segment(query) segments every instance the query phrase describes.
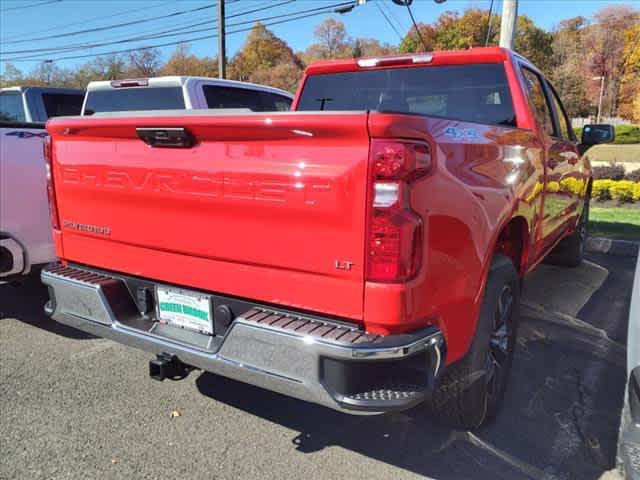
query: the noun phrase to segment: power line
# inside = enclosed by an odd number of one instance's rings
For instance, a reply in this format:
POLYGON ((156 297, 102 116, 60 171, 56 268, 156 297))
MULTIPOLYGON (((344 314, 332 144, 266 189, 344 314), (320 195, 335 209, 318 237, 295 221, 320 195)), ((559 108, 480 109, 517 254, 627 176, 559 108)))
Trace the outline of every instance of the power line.
MULTIPOLYGON (((260 8, 261 7, 272 3, 274 2, 271 0, 266 0, 268 1, 263 1, 263 2, 258 4, 260 8)), ((237 0, 233 3, 236 5, 240 5, 240 0, 237 0)), ((226 6, 228 6, 229 2, 228 0, 224 3, 226 3, 226 6)), ((253 0, 255 1, 257 0, 253 0)), ((228 16, 227 17, 228 19, 228 16)))
POLYGON ((269 6, 259 8, 255 8, 251 10, 241 11, 243 12, 238 12, 232 15, 226 15, 225 17, 226 19, 233 18, 247 14, 253 13, 273 8, 294 2, 296 0, 285 0, 275 4, 270 2, 269 6))
POLYGON ((387 15, 385 13, 380 6, 379 1, 376 1, 375 4, 378 9, 387 22, 395 32, 402 41, 402 36, 395 26, 391 21, 387 15))
POLYGON ((215 7, 215 5, 207 5, 189 10, 178 11, 163 15, 116 24, 71 32, 58 34, 49 36, 25 39, 11 41, 9 42, 4 42, 4 44, 12 44, 23 43, 32 41, 45 40, 78 35, 86 33, 91 33, 143 23, 161 19, 183 15, 189 13, 201 11, 215 7))
MULTIPOLYGON (((158 39, 181 35, 198 33, 217 30, 217 26, 213 26, 199 29, 185 30, 186 27, 176 28, 150 35, 144 35, 118 40, 98 43, 66 46, 67 47, 34 49, 20 51, 4 52, 8 54, 31 53, 42 55, 51 53, 70 52, 76 50, 83 50, 111 45, 158 39)), ((353 2, 345 2, 336 4, 293 12, 242 21, 228 24, 229 27, 239 26, 252 24, 258 22, 273 20, 315 12, 324 13, 328 13, 333 10, 327 10, 351 4, 353 2)), ((38 56, 31 55, 26 57, 5 58, 4 61, 10 62, 18 60, 22 61, 31 60, 35 60, 38 56)), ((190 25, 192 26, 208 25, 212 22, 208 20, 190 25)), ((227 17, 237 17, 243 15, 240 13, 227 17)), ((281 4, 290 3, 291 0, 281 2, 281 4)))
MULTIPOLYGON (((118 44, 162 38, 179 35, 185 33, 197 33, 207 31, 216 30, 216 26, 194 30, 184 30, 188 28, 211 24, 211 20, 207 20, 176 27, 163 31, 155 31, 154 29, 150 35, 140 35, 133 37, 126 37, 123 39, 111 40, 106 42, 90 43, 78 43, 64 46, 54 47, 46 47, 31 49, 7 51, 3 52, 4 55, 9 55, 33 53, 46 54, 43 52, 56 52, 80 50, 118 44)), ((230 24, 229 26, 235 26, 248 24, 257 21, 269 20, 283 16, 288 16, 300 13, 306 13, 328 8, 327 6, 287 14, 268 17, 230 24)), ((266 7, 239 12, 232 15, 226 16, 226 18, 234 18, 248 14, 291 3, 296 0, 285 0, 278 3, 272 4, 266 7)))
MULTIPOLYGON (((5 62, 23 62, 27 61, 40 62, 48 60, 58 61, 63 60, 86 58, 108 55, 114 55, 122 53, 127 53, 135 51, 176 45, 198 41, 216 38, 218 34, 212 34, 202 36, 182 39, 175 41, 159 44, 140 46, 128 49, 112 51, 62 57, 51 59, 46 59, 26 58, 22 57, 9 59, 4 59, 5 62)), ((322 7, 326 10, 302 15, 299 13, 294 13, 295 17, 266 23, 265 26, 271 26, 281 24, 328 13, 332 13, 334 8, 353 4, 353 1, 322 7)), ((249 31, 254 27, 249 27, 230 31, 227 34, 233 34, 249 31)), ((260 20, 251 20, 252 23, 260 20)))
POLYGON ((42 6, 49 4, 61 2, 63 0, 49 0, 41 2, 32 4, 24 5, 13 7, 2 9, 0 9, 0 13, 4 13, 8 11, 22 10, 42 6))
MULTIPOLYGON (((178 31, 189 28, 211 24, 211 20, 200 21, 193 24, 193 19, 190 19, 186 22, 179 23, 171 22, 171 29, 163 31, 159 31, 157 26, 150 29, 142 30, 136 30, 136 34, 150 34, 152 35, 178 31)), ((20 52, 36 51, 40 52, 47 51, 59 51, 66 50, 71 51, 86 48, 87 43, 83 42, 65 46, 51 47, 25 50, 20 52)), ((269 7, 261 8, 265 10, 292 2, 296 0, 287 0, 280 3, 267 2, 269 7)), ((238 12, 233 15, 229 15, 225 18, 233 18, 249 12, 257 11, 261 9, 254 9, 254 10, 238 12)), ((109 41, 116 43, 120 40, 125 40, 131 38, 129 33, 123 37, 117 38, 113 38, 109 41)), ((239 0, 226 0, 227 4, 231 3, 233 5, 239 4, 239 0)), ((157 6, 165 5, 169 3, 174 3, 174 0, 171 0, 157 6)), ((7 54, 19 52, 17 50, 12 52, 3 52, 7 54)), ((263 3, 261 6, 267 5, 263 3)))
POLYGON ((386 12, 395 22, 401 31, 402 30, 408 30, 408 29, 394 12, 394 9, 389 6, 387 1, 383 0, 376 0, 381 3, 383 8, 386 12))
MULTIPOLYGON (((104 20, 144 10, 146 11, 166 5, 174 2, 174 0, 170 0, 159 4, 151 6, 146 6, 136 9, 130 9, 122 11, 109 15, 104 15, 93 17, 75 22, 55 26, 45 29, 31 32, 31 35, 35 35, 63 28, 79 25, 85 25, 96 20, 104 20)), ((17 35, 6 38, 4 43, 8 43, 11 40, 20 36, 22 40, 22 35, 17 35)))
MULTIPOLYGON (((217 30, 216 26, 209 27, 201 29, 189 30, 185 30, 185 28, 207 24, 211 24, 210 20, 189 25, 186 27, 180 27, 147 35, 142 35, 104 42, 76 44, 50 48, 44 48, 24 50, 19 50, 4 52, 4 54, 36 54, 41 55, 48 54, 52 54, 64 52, 71 52, 79 50, 85 50, 112 45, 157 39, 180 35, 199 32, 217 30)), ((12 57, 3 61, 13 61, 12 57)), ((32 56, 28 58, 36 58, 32 56)))
POLYGON ((405 0, 405 4, 410 16, 415 29, 423 45, 425 51, 429 50, 428 49, 425 41, 419 29, 416 21, 410 6, 410 2, 409 2, 405 0))
POLYGON ((129 36, 130 34, 126 36, 110 40, 107 42, 93 43, 79 43, 50 47, 46 47, 22 50, 4 51, 2 55, 24 53, 33 53, 71 51, 92 48, 112 44, 116 44, 122 41, 134 41, 154 38, 158 34, 162 34, 172 32, 184 33, 181 30, 198 26, 211 24, 211 20, 207 20, 194 23, 191 22, 178 25, 168 30, 160 31, 155 28, 138 32, 140 35, 133 37, 129 36))
MULTIPOLYGON (((19 40, 0 42, 5 45, 60 38, 79 35, 129 26, 161 19, 170 18, 190 13, 197 12, 214 7, 216 5, 207 5, 190 10, 174 12, 167 14, 150 18, 142 19, 110 25, 88 29, 69 32, 53 35, 41 37, 22 38, 19 40)), ((296 0, 285 0, 277 3, 270 2, 268 6, 246 10, 227 16, 227 18, 231 18, 272 8, 294 2, 296 0)), ((136 9, 123 13, 130 13, 144 9, 136 9)), ((236 0, 231 3, 238 3, 240 0, 236 0)), ((163 4, 174 2, 167 2, 163 4)))

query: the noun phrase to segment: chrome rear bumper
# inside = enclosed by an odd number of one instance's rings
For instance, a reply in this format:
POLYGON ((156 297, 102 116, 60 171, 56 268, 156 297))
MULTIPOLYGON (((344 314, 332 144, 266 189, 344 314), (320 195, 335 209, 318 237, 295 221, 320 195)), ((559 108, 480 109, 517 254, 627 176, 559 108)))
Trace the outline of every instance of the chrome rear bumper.
POLYGON ((349 413, 374 414, 396 409, 408 408, 425 399, 444 364, 444 341, 439 329, 431 328, 415 333, 383 337, 369 334, 343 323, 256 304, 235 318, 223 336, 210 336, 163 325, 141 314, 128 288, 124 277, 84 267, 53 264, 42 270, 42 280, 50 289, 51 298, 45 309, 56 321, 94 335, 148 351, 156 355, 167 354, 174 355, 185 364, 297 398, 349 413))

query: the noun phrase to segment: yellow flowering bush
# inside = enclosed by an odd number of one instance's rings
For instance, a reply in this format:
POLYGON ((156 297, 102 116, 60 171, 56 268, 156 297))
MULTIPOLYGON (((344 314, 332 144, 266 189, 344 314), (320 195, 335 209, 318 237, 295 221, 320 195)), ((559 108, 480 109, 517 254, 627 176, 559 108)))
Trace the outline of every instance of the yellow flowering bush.
POLYGON ((575 195, 581 196, 583 194, 584 186, 584 181, 573 177, 571 177, 561 180, 560 185, 561 190, 565 192, 569 192, 575 195))
POLYGON ((604 179, 599 180, 594 180, 592 188, 592 198, 599 200, 607 200, 611 199, 610 188, 615 182, 614 180, 604 179))
POLYGON ((526 198, 526 202, 528 203, 532 203, 544 189, 543 183, 538 181, 535 184, 533 189, 526 198))
POLYGON ((551 181, 547 183, 547 191, 553 193, 557 193, 560 189, 560 183, 556 181, 551 181))
POLYGON ((599 200, 607 200, 612 199, 621 202, 629 202, 640 201, 640 182, 635 182, 628 180, 621 180, 617 181, 613 180, 604 179, 602 180, 596 180, 593 182, 592 195, 593 198, 599 200))
POLYGON ((627 180, 621 180, 613 183, 609 190, 610 190, 611 198, 620 202, 633 202, 633 194, 634 182, 627 180))

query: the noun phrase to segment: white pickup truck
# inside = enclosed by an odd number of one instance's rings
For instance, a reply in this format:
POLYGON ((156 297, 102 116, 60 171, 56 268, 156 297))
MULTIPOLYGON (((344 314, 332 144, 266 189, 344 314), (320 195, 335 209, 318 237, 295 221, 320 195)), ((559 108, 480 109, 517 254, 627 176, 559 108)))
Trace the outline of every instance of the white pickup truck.
POLYGON ((0 279, 15 275, 27 274, 37 266, 51 261, 55 258, 47 203, 45 162, 43 155, 43 141, 47 136, 44 123, 52 116, 79 115, 84 97, 84 90, 75 89, 21 86, 0 89, 0 279))
POLYGON ((44 124, 51 116, 70 115, 87 115, 150 110, 180 110, 205 109, 228 110, 243 109, 257 112, 289 110, 293 97, 289 92, 261 85, 202 77, 169 76, 165 77, 90 82, 86 95, 80 90, 27 87, 13 87, 1 90, 0 98, 0 278, 29 273, 36 266, 51 262, 55 259, 47 199, 47 173, 42 152, 44 139, 47 135, 44 124))
POLYGON ((81 115, 89 115, 112 112, 156 110, 229 109, 243 109, 256 112, 273 111, 288 111, 294 97, 288 92, 267 86, 235 81, 201 77, 177 76, 109 81, 97 81, 89 83, 81 115))

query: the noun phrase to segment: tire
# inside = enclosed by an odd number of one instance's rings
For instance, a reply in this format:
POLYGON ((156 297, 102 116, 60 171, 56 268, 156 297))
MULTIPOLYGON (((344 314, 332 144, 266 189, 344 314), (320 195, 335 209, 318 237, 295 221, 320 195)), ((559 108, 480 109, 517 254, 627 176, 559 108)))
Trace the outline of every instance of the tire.
POLYGON ((498 254, 492 259, 475 335, 467 355, 461 360, 447 369, 440 378, 439 383, 429 402, 432 409, 437 413, 446 417, 453 426, 467 430, 477 428, 497 414, 503 399, 514 355, 519 314, 520 290, 520 280, 512 261, 506 256, 498 254))
POLYGON ((570 236, 562 240, 548 256, 548 262, 557 265, 569 267, 576 267, 580 265, 584 258, 585 246, 587 234, 587 228, 589 216, 589 198, 586 197, 582 213, 578 221, 575 232, 570 236))

